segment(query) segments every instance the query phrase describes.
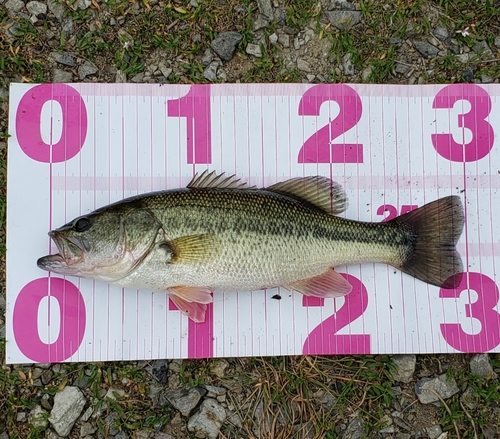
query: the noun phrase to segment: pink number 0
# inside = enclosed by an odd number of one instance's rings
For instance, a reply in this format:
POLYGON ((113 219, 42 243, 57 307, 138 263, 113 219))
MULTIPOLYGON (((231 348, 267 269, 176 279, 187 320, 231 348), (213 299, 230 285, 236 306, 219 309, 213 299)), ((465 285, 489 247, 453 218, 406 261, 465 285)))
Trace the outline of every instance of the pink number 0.
POLYGON ((22 353, 33 361, 42 363, 49 362, 61 362, 72 356, 78 349, 83 339, 86 323, 86 316, 84 299, 76 286, 65 279, 50 277, 35 279, 23 287, 16 300, 13 312, 13 331, 16 342, 22 353), (39 304, 43 298, 48 297, 48 293, 59 302, 60 314, 60 329, 58 337, 54 342, 48 344, 43 342, 40 338, 38 330, 38 316, 39 304))
POLYGON ((25 93, 19 103, 16 114, 16 133, 19 145, 27 156, 39 162, 50 163, 63 162, 77 155, 83 146, 87 132, 87 114, 85 103, 80 95, 74 88, 64 84, 42 84, 32 88, 25 93), (41 112, 44 104, 52 100, 59 103, 62 109, 62 131, 60 139, 54 144, 48 144, 43 141, 41 134, 41 112))
POLYGON ((481 329, 479 333, 475 334, 468 334, 461 327, 459 323, 444 323, 440 325, 441 332, 447 343, 456 349, 462 352, 485 352, 493 349, 500 344, 500 314, 494 310, 498 303, 500 298, 499 289, 492 279, 483 274, 471 272, 473 273, 464 273, 460 284, 455 290, 445 289, 440 289, 439 298, 458 298, 464 290, 471 289, 477 292, 478 297, 477 301, 467 306, 465 311, 466 317, 472 317, 480 321, 481 325, 481 329))
POLYGON ((168 116, 181 117, 186 117, 187 125, 187 160, 188 164, 211 164, 211 130, 210 85, 193 85, 185 96, 176 100, 167 101, 167 108, 168 116))
POLYGON ((487 92, 482 88, 474 84, 453 84, 447 86, 439 91, 435 97, 433 103, 433 108, 438 109, 451 109, 458 100, 467 100, 471 106, 470 112, 458 116, 458 127, 470 129, 473 137, 471 141, 465 145, 456 142, 453 138, 452 134, 432 134, 432 143, 437 152, 443 157, 451 161, 460 162, 470 162, 479 160, 486 156, 492 149, 494 142, 494 132, 492 126, 485 120, 491 110, 492 105, 491 100, 487 92))
POLYGON ((323 103, 327 101, 334 101, 338 103, 340 111, 336 118, 309 137, 303 145, 298 156, 298 163, 363 163, 363 144, 332 144, 333 141, 356 125, 361 118, 362 110, 361 99, 354 89, 344 84, 322 84, 313 86, 305 92, 299 104, 298 115, 307 116, 318 116, 323 103))
MULTIPOLYGON (((362 282, 354 276, 347 274, 342 274, 351 284, 353 288, 352 292, 344 297, 345 301, 342 307, 331 316, 326 319, 309 334, 303 345, 303 354, 310 355, 335 354, 366 354, 370 353, 370 334, 345 335, 337 334, 337 332, 361 316, 365 311, 368 305, 368 294, 366 288, 362 282)), ((324 301, 319 298, 319 304, 317 298, 304 296, 303 301, 303 306, 313 306, 318 305, 323 306, 324 301)))

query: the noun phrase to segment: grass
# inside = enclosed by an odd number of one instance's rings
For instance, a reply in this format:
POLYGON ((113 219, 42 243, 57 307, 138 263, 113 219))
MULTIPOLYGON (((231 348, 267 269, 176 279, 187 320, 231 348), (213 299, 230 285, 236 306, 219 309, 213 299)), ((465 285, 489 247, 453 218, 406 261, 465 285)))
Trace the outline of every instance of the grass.
MULTIPOLYGON (((395 383, 392 377, 394 365, 388 356, 231 358, 224 378, 217 376, 212 370, 219 360, 181 361, 178 372, 171 373, 181 386, 217 385, 228 388, 227 401, 239 415, 239 419, 226 421, 221 429, 226 438, 298 438, 306 436, 333 439, 342 437, 354 417, 362 419, 365 437, 380 437, 380 430, 387 426, 387 416, 397 411, 412 421, 413 430, 434 423, 450 434, 449 438, 484 438, 488 429, 498 435, 500 424, 498 405, 500 390, 498 380, 472 376, 468 370, 469 356, 419 355, 415 379, 446 372, 457 381, 461 391, 440 407, 420 406, 414 395, 413 384, 395 383), (469 405, 460 399, 468 388, 469 405), (254 413, 262 414, 256 421, 254 413)), ((290 35, 291 48, 269 43, 269 35, 282 32, 282 23, 273 20, 263 32, 253 30, 257 13, 256 1, 198 0, 198 6, 191 6, 189 0, 107 0, 93 3, 89 9, 77 10, 69 1, 66 16, 75 23, 73 34, 57 33, 50 42, 46 36, 53 26, 48 19, 34 25, 24 17, 9 17, 6 8, 0 8, 0 87, 7 87, 10 82, 48 82, 53 78, 52 64, 47 62, 52 51, 69 51, 79 60, 87 59, 99 66, 99 76, 87 79, 114 82, 116 68, 130 79, 158 60, 172 61, 174 70, 167 80, 173 83, 206 83, 200 58, 220 31, 235 30, 244 36, 233 59, 223 66, 228 72, 237 71, 228 80, 247 82, 301 82, 308 77, 291 63, 293 56, 309 57, 302 49, 294 49, 295 35, 290 35), (246 44, 261 43, 263 57, 254 60, 245 53, 246 44)), ((316 42, 327 46, 328 57, 312 57, 315 71, 326 81, 404 83, 410 79, 394 73, 396 61, 401 59, 414 67, 413 79, 445 83, 463 80, 465 71, 470 68, 476 78, 485 75, 500 80, 500 63, 479 52, 464 62, 453 52, 440 54, 436 59, 422 59, 407 42, 427 39, 438 25, 443 26, 455 41, 456 51, 471 52, 478 43, 485 42, 497 53, 493 43, 500 30, 500 10, 497 1, 447 0, 361 0, 357 3, 363 17, 362 26, 340 31, 325 20, 317 2, 306 0, 279 0, 285 24, 293 30, 314 29, 316 42), (340 67, 345 54, 350 54, 356 70, 355 76, 347 77, 340 67), (470 35, 463 36, 456 31, 467 29, 470 35), (369 74, 365 80, 361 73, 367 69, 369 74)), ((147 362, 63 364, 45 385, 32 376, 37 368, 25 366, 3 366, 0 370, 0 434, 4 426, 11 438, 44 438, 48 431, 17 419, 45 400, 52 401, 55 394, 67 385, 80 384, 90 406, 103 413, 94 420, 100 433, 106 437, 111 427, 131 434, 140 430, 169 432, 179 438, 186 437, 186 420, 175 426, 173 409, 152 401, 148 394, 155 381, 146 370, 147 362), (117 391, 115 400, 104 397, 109 389, 117 391), (110 425, 105 416, 117 412, 110 425)), ((7 113, 0 109, 0 254, 5 255, 6 165, 7 113)), ((0 338, 0 357, 5 358, 5 340, 0 338)), ((492 354, 493 366, 500 367, 500 355, 492 354)), ((59 65, 58 69, 72 69, 59 65)))

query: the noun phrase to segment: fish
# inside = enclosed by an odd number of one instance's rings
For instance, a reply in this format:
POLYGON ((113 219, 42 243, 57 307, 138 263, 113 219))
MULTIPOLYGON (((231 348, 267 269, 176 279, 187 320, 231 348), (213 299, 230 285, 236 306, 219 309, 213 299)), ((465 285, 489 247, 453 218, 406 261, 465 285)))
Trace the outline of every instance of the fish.
POLYGON ((262 188, 247 185, 235 176, 206 171, 196 175, 185 188, 148 193, 128 198, 81 216, 48 233, 58 249, 58 253, 41 257, 37 262, 39 268, 55 273, 104 281, 117 286, 167 293, 180 311, 196 322, 203 322, 208 304, 213 301, 213 293, 258 290, 280 286, 310 296, 325 298, 341 297, 351 292, 353 286, 334 268, 350 264, 385 263, 426 283, 448 289, 456 288, 460 283, 463 270, 462 259, 455 246, 463 231, 465 218, 461 198, 456 195, 446 196, 386 222, 362 222, 338 216, 347 209, 347 195, 341 185, 324 176, 297 177, 262 188))

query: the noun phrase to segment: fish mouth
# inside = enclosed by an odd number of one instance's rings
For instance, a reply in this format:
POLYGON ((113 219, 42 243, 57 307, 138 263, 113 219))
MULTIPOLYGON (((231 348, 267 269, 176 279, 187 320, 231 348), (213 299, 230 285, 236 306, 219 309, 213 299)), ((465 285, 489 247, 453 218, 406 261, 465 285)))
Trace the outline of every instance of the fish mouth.
POLYGON ((69 274, 77 271, 75 266, 82 262, 84 258, 84 253, 86 249, 82 242, 78 239, 74 237, 66 237, 57 231, 50 231, 49 235, 57 246, 59 253, 51 255, 44 256, 38 259, 37 264, 38 267, 44 270, 64 274, 69 274))

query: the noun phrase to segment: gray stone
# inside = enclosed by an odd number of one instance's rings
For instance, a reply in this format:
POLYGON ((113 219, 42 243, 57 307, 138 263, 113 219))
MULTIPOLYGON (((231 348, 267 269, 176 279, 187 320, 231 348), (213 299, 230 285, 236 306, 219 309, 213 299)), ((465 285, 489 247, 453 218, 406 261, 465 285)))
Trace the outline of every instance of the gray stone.
POLYGON ((58 69, 54 69, 53 76, 53 82, 56 83, 68 83, 72 82, 73 76, 71 72, 67 72, 63 70, 58 69))
POLYGON ((425 429, 429 437, 429 439, 437 439, 442 433, 442 429, 439 425, 436 425, 428 427, 425 429))
POLYGON ((264 437, 268 437, 272 429, 272 422, 269 416, 265 414, 262 400, 255 408, 254 413, 254 418, 255 422, 253 424, 252 430, 255 436, 259 438, 264 437))
POLYGON ((53 406, 51 402, 51 396, 48 394, 44 394, 42 397, 41 402, 41 406, 45 409, 49 411, 52 410, 53 406))
POLYGON ((486 74, 482 74, 481 77, 481 82, 484 83, 490 83, 494 82, 494 78, 486 74))
POLYGON ((342 437, 344 439, 361 439, 365 437, 365 433, 364 422, 361 418, 356 418, 351 421, 347 427, 347 429, 343 432, 342 437))
POLYGON ((258 9, 263 16, 269 20, 273 20, 273 11, 271 3, 271 0, 257 0, 258 9))
POLYGON ((172 68, 166 66, 165 63, 160 61, 158 65, 158 67, 162 75, 166 78, 168 78, 171 74, 173 70, 172 68))
POLYGON ((64 17, 61 22, 63 32, 65 33, 66 37, 68 37, 74 33, 75 28, 73 19, 70 17, 64 17))
POLYGON ((269 36, 269 42, 272 44, 276 44, 278 41, 278 35, 275 33, 274 33, 269 36))
POLYGON ((205 51, 203 56, 201 60, 201 64, 205 66, 208 66, 213 60, 213 54, 212 52, 208 47, 205 51))
POLYGON ((143 72, 137 74, 131 78, 131 82, 138 83, 139 83, 143 82, 145 75, 146 74, 142 73, 143 72))
POLYGON ((108 431, 109 435, 116 436, 119 432, 119 431, 116 426, 116 422, 119 418, 119 417, 118 413, 114 412, 113 412, 104 418, 104 423, 106 424, 108 431))
POLYGON ((211 81, 215 81, 217 78, 217 70, 219 66, 219 62, 215 61, 212 61, 209 66, 204 69, 203 75, 207 80, 211 81))
POLYGON ((248 54, 259 58, 262 57, 262 53, 260 45, 251 43, 249 43, 246 48, 246 53, 248 53, 248 54))
POLYGON ((27 420, 27 413, 25 412, 18 412, 16 416, 16 421, 19 422, 23 422, 27 420))
POLYGON ((47 5, 38 1, 31 1, 26 4, 26 8, 32 15, 37 16, 40 14, 46 14, 47 12, 47 5))
POLYGON ((78 69, 78 73, 80 80, 82 80, 86 77, 94 74, 98 72, 98 67, 93 63, 87 60, 85 60, 85 62, 81 65, 80 65, 78 69))
POLYGON ((310 81, 310 83, 313 82, 315 80, 316 76, 312 74, 307 74, 306 77, 309 83, 310 81))
POLYGON ((85 397, 77 387, 68 386, 54 396, 54 405, 50 415, 49 420, 53 427, 59 435, 65 437, 69 435, 74 424, 80 415, 85 405, 86 401, 85 397))
POLYGON ((336 403, 337 402, 337 398, 336 398, 330 393, 323 390, 319 390, 313 394, 314 398, 319 401, 323 408, 327 411, 331 410, 336 403))
POLYGON ((227 393, 227 389, 222 387, 218 387, 209 385, 204 385, 204 386, 207 391, 208 392, 206 396, 208 397, 215 398, 226 394, 227 393))
POLYGON ((89 8, 91 4, 91 0, 76 0, 74 4, 73 2, 72 8, 77 9, 84 10, 89 8))
POLYGON ((445 373, 434 378, 424 378, 418 381, 415 385, 415 392, 419 400, 423 404, 427 404, 441 401, 437 395, 438 395, 444 400, 459 392, 459 389, 454 379, 448 380, 445 373))
POLYGON ((44 369, 41 375, 41 379, 43 384, 46 385, 51 381, 53 374, 53 372, 49 369, 44 369))
POLYGON ((465 64, 469 62, 474 56, 472 53, 464 53, 456 56, 456 57, 460 62, 465 64))
POLYGON ((392 359, 395 364, 397 368, 397 371, 393 373, 394 380, 405 383, 409 383, 413 379, 413 375, 415 371, 416 361, 416 355, 394 355, 392 359))
POLYGON ((472 51, 478 54, 482 55, 488 59, 493 59, 494 57, 493 53, 488 45, 486 41, 481 41, 481 42, 477 44, 472 47, 472 51))
MULTIPOLYGON (((405 64, 399 63, 396 60, 396 65, 394 69, 395 73, 398 74, 406 76, 407 75, 412 71, 412 67, 405 64)), ((399 381, 401 380, 396 380, 399 381)))
POLYGON ((74 67, 76 64, 74 57, 70 53, 64 52, 52 52, 51 55, 54 60, 60 64, 65 65, 70 67, 74 67))
POLYGON ((351 53, 347 53, 343 56, 342 63, 342 67, 345 75, 347 76, 351 76, 355 74, 355 69, 354 65, 352 61, 352 55, 351 53))
POLYGON ((83 422, 80 428, 80 436, 83 437, 88 435, 92 435, 97 429, 97 427, 90 423, 86 422, 83 422))
POLYGON ((85 411, 81 417, 81 420, 84 422, 88 421, 93 413, 93 407, 91 406, 89 406, 86 411, 85 411))
POLYGON ((363 81, 365 82, 369 81, 370 78, 372 74, 374 68, 371 64, 364 69, 363 70, 361 74, 362 78, 363 81))
POLYGON ((47 0, 48 9, 52 12, 57 19, 60 20, 62 19, 65 11, 65 8, 63 4, 58 0, 47 0))
POLYGON ((0 439, 9 439, 9 437, 7 433, 8 432, 2 432, 4 433, 0 433, 0 439))
POLYGON ((44 429, 47 427, 48 423, 47 417, 47 413, 42 407, 37 405, 30 412, 28 416, 28 421, 32 424, 34 428, 40 428, 44 429))
POLYGON ((118 389, 110 388, 106 393, 104 398, 106 399, 110 399, 115 401, 125 395, 125 391, 121 389, 118 389))
POLYGON ((222 359, 220 359, 211 364, 210 370, 219 378, 223 378, 225 375, 225 371, 229 365, 229 364, 226 360, 222 359))
POLYGON ((153 438, 156 439, 176 439, 175 437, 169 434, 161 432, 156 432, 153 438))
POLYGON ((328 8, 330 10, 336 9, 345 10, 354 10, 356 9, 355 5, 350 2, 347 0, 332 0, 328 8))
POLYGON ((467 388, 463 394, 461 395, 460 399, 462 403, 463 404, 471 410, 475 410, 477 406, 477 398, 474 393, 475 393, 473 388, 471 387, 467 387, 467 388))
POLYGON ((311 69, 308 63, 304 60, 300 58, 298 59, 297 60, 297 69, 304 72, 309 73, 311 72, 311 69))
POLYGON ((253 26, 253 30, 256 31, 260 30, 267 27, 269 23, 269 20, 266 19, 264 15, 260 14, 258 14, 258 15, 254 22, 253 26))
POLYGON ((8 0, 5 4, 5 8, 9 10, 12 13, 16 13, 22 10, 24 6, 24 2, 21 0, 8 0))
POLYGON ((435 37, 442 41, 444 41, 449 37, 449 33, 445 26, 439 25, 438 25, 434 28, 434 32, 435 37))
POLYGON ((173 407, 179 411, 183 416, 189 416, 196 407, 202 398, 207 392, 204 388, 198 387, 193 388, 189 386, 185 386, 184 388, 178 389, 166 395, 167 399, 173 407))
POLYGON ((278 40, 283 46, 284 47, 290 47, 290 35, 286 34, 280 34, 278 38, 278 40))
POLYGON ((425 41, 413 41, 413 43, 416 49, 423 57, 428 58, 434 58, 438 55, 439 51, 439 49, 431 44, 425 41))
POLYGON ((494 44, 495 46, 500 47, 500 36, 496 36, 498 37, 495 37, 494 44))
POLYGON ((472 374, 479 376, 483 378, 491 377, 492 378, 497 378, 490 363, 488 353, 481 354, 475 355, 472 359, 470 363, 470 369, 472 374))
POLYGON ((328 11, 325 13, 327 17, 333 26, 340 30, 345 30, 357 24, 361 21, 362 15, 361 11, 350 11, 337 10, 333 11, 328 11))
POLYGON ((208 438, 215 439, 218 437, 221 425, 226 420, 226 411, 219 403, 212 399, 205 399, 202 404, 199 411, 192 416, 190 418, 188 422, 188 430, 192 432, 202 432, 206 434, 208 438))
POLYGON ((222 60, 229 61, 233 57, 236 47, 243 38, 243 37, 240 33, 231 31, 219 33, 218 37, 213 40, 211 44, 212 48, 222 60))

